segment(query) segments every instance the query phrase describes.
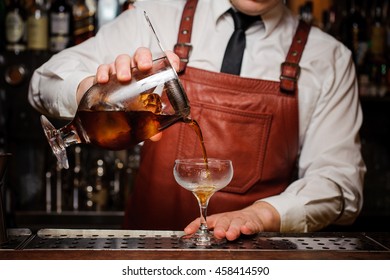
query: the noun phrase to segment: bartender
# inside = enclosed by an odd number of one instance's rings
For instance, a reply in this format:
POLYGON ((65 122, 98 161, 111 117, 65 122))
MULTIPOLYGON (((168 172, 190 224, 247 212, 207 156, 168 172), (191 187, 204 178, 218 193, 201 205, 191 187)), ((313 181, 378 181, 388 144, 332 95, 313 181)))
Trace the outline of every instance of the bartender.
MULTIPOLYGON (((241 234, 251 234, 264 231, 299 232, 317 231, 332 224, 345 225, 353 223, 362 208, 362 188, 365 169, 360 150, 359 130, 362 122, 355 71, 350 50, 320 29, 303 24, 285 6, 281 0, 174 0, 170 1, 141 1, 134 4, 135 8, 125 12, 99 30, 96 36, 81 44, 60 52, 34 72, 30 85, 29 100, 36 109, 48 116, 71 119, 76 113, 77 105, 83 94, 93 83, 107 83, 110 74, 115 74, 120 81, 131 80, 130 66, 134 66, 143 71, 151 67, 152 54, 156 51, 151 44, 150 31, 144 17, 144 10, 151 20, 163 46, 173 51, 168 53, 168 57, 179 73, 191 105, 191 117, 200 123, 209 157, 225 158, 233 160, 234 176, 230 185, 215 194, 211 199, 208 222, 216 237, 234 240, 241 234)), ((190 192, 178 186, 173 177, 172 170, 175 158, 202 157, 195 133, 186 124, 176 124, 151 141, 146 141, 142 147, 140 167, 135 187, 129 198, 126 209, 124 227, 132 229, 184 230, 187 234, 198 230, 199 221, 196 200, 190 192)))

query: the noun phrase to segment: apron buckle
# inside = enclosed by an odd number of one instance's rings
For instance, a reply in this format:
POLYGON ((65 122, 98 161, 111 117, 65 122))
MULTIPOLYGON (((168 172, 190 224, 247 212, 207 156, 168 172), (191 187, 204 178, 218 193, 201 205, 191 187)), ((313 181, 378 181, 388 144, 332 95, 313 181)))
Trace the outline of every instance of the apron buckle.
POLYGON ((283 62, 281 65, 281 74, 280 76, 281 90, 290 92, 295 90, 296 89, 296 85, 299 77, 301 68, 300 67, 297 63, 287 62, 283 62))
POLYGON ((174 48, 174 52, 177 54, 180 59, 180 68, 178 72, 180 73, 180 72, 184 71, 184 70, 186 66, 189 61, 189 57, 192 51, 193 46, 191 45, 193 44, 188 43, 184 42, 186 43, 179 43, 175 44, 174 48))

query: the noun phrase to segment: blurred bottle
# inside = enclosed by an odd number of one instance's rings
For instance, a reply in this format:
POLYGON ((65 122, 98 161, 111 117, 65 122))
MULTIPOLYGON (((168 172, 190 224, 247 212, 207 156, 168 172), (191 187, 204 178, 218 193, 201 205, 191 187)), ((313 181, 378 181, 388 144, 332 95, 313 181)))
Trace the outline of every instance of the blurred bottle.
POLYGON ((385 11, 384 15, 385 21, 386 39, 385 44, 385 50, 387 65, 387 75, 386 79, 387 83, 387 93, 390 97, 390 69, 389 71, 390 65, 390 0, 386 0, 385 3, 384 8, 385 6, 385 11))
POLYGON ((40 51, 46 51, 48 48, 48 18, 47 9, 44 0, 35 0, 31 6, 29 10, 27 21, 27 46, 29 50, 40 51))
POLYGON ((92 167, 89 176, 91 184, 86 187, 87 195, 87 210, 99 211, 106 210, 108 202, 109 194, 109 185, 107 181, 107 174, 106 165, 103 159, 99 158, 96 161, 96 165, 92 167))
POLYGON ((72 45, 72 33, 73 31, 72 26, 73 18, 72 7, 67 0, 54 0, 51 5, 49 12, 49 45, 50 51, 54 52, 58 52, 72 45))
POLYGON ((73 185, 72 183, 73 188, 72 211, 78 211, 80 206, 80 191, 83 185, 83 177, 81 161, 81 147, 77 146, 76 146, 74 151, 75 151, 74 155, 75 155, 74 161, 75 161, 73 172, 73 185))
POLYGON ((361 8, 361 0, 348 0, 347 5, 349 12, 346 16, 342 22, 340 26, 340 37, 343 43, 352 51, 354 60, 356 65, 358 69, 363 66, 364 61, 368 50, 369 39, 368 30, 368 24, 365 17, 362 15, 361 8))
POLYGON ((301 5, 299 10, 300 18, 304 21, 309 24, 312 24, 313 22, 313 2, 311 1, 306 1, 305 4, 301 5))
POLYGON ((5 1, 1 0, 0 3, 0 50, 1 52, 5 50, 5 44, 6 40, 5 33, 5 22, 6 8, 5 1))
POLYGON ((26 28, 27 16, 27 12, 25 9, 21 0, 10 0, 9 4, 6 8, 5 17, 5 29, 6 49, 10 51, 18 52, 26 50, 27 46, 27 32, 26 28))
POLYGON ((370 67, 367 61, 369 58, 368 54, 370 41, 369 26, 367 18, 368 14, 362 9, 364 3, 360 0, 347 0, 343 10, 344 17, 340 23, 340 28, 339 39, 351 50, 353 59, 356 67, 359 86, 359 93, 362 95, 370 95, 371 90, 370 71, 370 67))
POLYGON ((385 51, 387 55, 388 59, 390 59, 390 0, 386 0, 384 6, 384 10, 385 26, 386 34, 385 47, 385 51))
POLYGON ((338 16, 335 7, 332 5, 328 10, 324 10, 322 14, 322 29, 329 34, 335 37, 336 38, 338 38, 339 34, 338 30, 337 29, 337 21, 339 17, 338 16))
POLYGON ((369 61, 371 69, 370 76, 373 86, 373 90, 372 95, 380 97, 384 97, 387 92, 387 78, 388 66, 385 53, 386 40, 385 13, 383 9, 384 5, 385 4, 383 0, 375 0, 373 8, 373 22, 371 28, 371 38, 370 59, 369 61))
POLYGON ((73 6, 73 39, 75 45, 79 44, 86 40, 95 35, 95 17, 96 7, 94 6, 94 2, 86 0, 77 0, 73 6))
POLYGON ((384 54, 385 43, 386 33, 385 26, 383 20, 383 12, 382 8, 384 4, 382 0, 376 0, 373 9, 373 21, 371 27, 371 46, 370 50, 372 55, 376 57, 382 57, 384 54))
POLYGON ((97 18, 98 24, 98 28, 100 28, 107 23, 114 19, 118 14, 120 10, 119 6, 119 1, 117 0, 98 0, 98 5, 97 10, 98 14, 97 18))

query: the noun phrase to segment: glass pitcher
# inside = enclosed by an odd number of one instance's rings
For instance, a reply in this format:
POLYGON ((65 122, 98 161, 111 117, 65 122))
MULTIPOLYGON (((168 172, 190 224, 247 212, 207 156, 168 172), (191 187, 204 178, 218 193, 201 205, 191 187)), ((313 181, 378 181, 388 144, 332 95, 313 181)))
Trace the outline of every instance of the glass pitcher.
POLYGON ((74 118, 70 123, 60 129, 56 129, 45 116, 41 116, 41 122, 46 136, 54 154, 57 158, 59 165, 65 168, 69 168, 66 150, 68 146, 81 143, 89 143, 105 149, 114 150, 126 149, 143 141, 150 138, 178 121, 187 121, 190 113, 190 106, 185 92, 176 72, 165 55, 153 61, 153 68, 147 72, 142 72, 136 69, 132 69, 132 80, 126 83, 120 82, 113 75, 107 84, 95 84, 86 92, 81 100, 74 118))

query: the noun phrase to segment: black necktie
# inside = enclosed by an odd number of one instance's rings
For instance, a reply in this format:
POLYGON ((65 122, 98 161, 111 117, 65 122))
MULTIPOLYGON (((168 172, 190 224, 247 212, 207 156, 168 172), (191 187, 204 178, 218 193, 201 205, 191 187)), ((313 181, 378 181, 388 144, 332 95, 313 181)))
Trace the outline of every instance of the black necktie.
POLYGON ((257 20, 261 20, 259 16, 249 16, 244 14, 240 12, 235 12, 232 8, 227 11, 233 16, 235 29, 228 43, 225 53, 221 69, 221 72, 239 75, 241 70, 241 65, 246 42, 245 34, 245 30, 257 20))

